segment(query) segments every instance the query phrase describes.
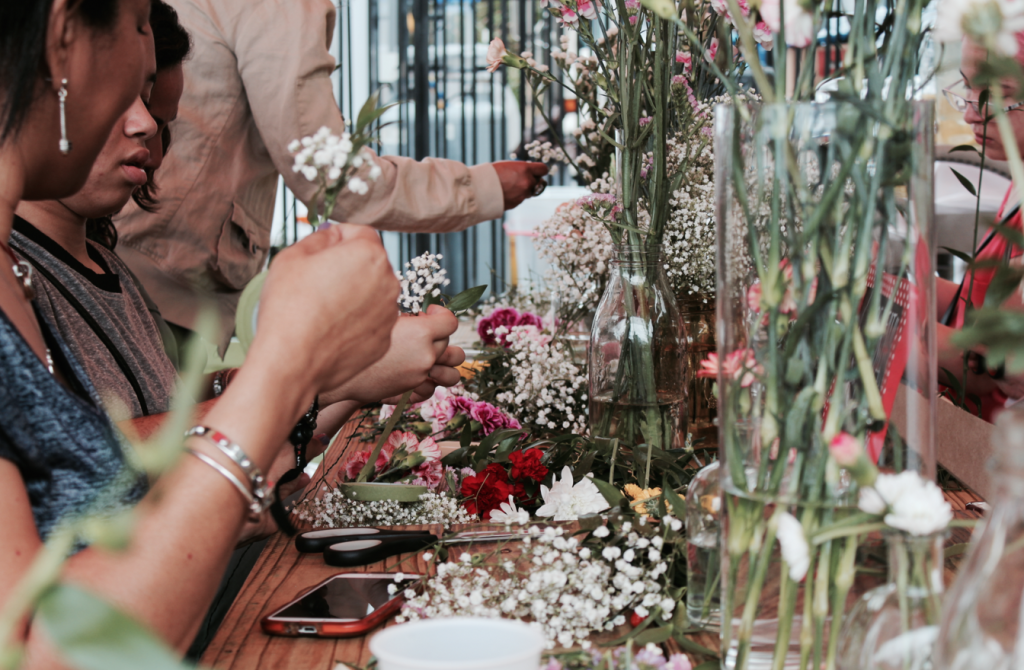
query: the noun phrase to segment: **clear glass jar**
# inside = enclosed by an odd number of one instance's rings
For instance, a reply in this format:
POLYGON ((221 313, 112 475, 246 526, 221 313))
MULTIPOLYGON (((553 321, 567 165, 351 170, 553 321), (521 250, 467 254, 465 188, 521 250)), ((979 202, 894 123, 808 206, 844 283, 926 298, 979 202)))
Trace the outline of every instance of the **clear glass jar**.
POLYGON ((650 456, 681 447, 685 430, 687 371, 684 367, 686 348, 675 298, 669 287, 660 251, 652 252, 641 246, 625 245, 616 248, 612 261, 609 281, 595 314, 589 349, 589 401, 591 434, 599 447, 609 451, 609 457, 625 463, 636 480, 649 489, 650 456))
POLYGON ((695 474, 688 487, 686 495, 687 581, 686 606, 690 626, 710 630, 717 630, 720 625, 721 610, 720 597, 720 538, 721 490, 719 484, 719 462, 715 461, 705 466, 695 474))
POLYGON ((717 444, 717 428, 715 422, 717 415, 717 401, 714 388, 715 379, 697 376, 695 372, 701 368, 701 362, 716 350, 715 329, 715 296, 697 293, 692 293, 676 297, 688 352, 684 362, 684 374, 688 371, 695 371, 688 375, 686 432, 688 445, 696 449, 717 444))
POLYGON ((889 118, 891 132, 881 133, 876 120, 851 103, 788 103, 753 105, 746 115, 730 104, 717 107, 715 127, 716 194, 718 218, 716 358, 718 413, 722 497, 722 650, 725 668, 834 667, 841 620, 861 594, 880 584, 885 574, 858 569, 866 557, 858 538, 831 534, 803 550, 795 539, 811 537, 857 516, 857 482, 830 456, 830 442, 845 433, 875 462, 894 471, 915 470, 927 479, 935 477, 934 448, 936 377, 933 195, 933 103, 908 102, 889 118), (797 547, 791 563, 783 558, 782 543, 797 547))
POLYGON ((990 465, 992 476, 991 511, 983 523, 974 530, 971 545, 945 603, 935 658, 935 670, 1015 670, 1024 667, 1024 515, 1024 408, 1015 408, 998 415, 992 439, 994 458, 990 465))
POLYGON ((915 536, 895 531, 886 532, 888 560, 888 579, 886 584, 865 593, 844 620, 839 638, 837 670, 931 670, 933 650, 937 638, 943 588, 943 534, 915 536))

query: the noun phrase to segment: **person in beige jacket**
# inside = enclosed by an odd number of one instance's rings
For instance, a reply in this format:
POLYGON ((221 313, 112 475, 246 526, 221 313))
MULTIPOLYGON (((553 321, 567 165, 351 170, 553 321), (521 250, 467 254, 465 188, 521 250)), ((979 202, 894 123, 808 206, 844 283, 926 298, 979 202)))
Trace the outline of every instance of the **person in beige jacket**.
MULTIPOLYGON (((202 303, 214 300, 222 319, 222 347, 230 336, 240 291, 263 268, 268 254, 278 175, 304 203, 315 197, 315 186, 293 171, 288 144, 325 126, 338 134, 345 128, 330 78, 336 63, 329 50, 337 16, 332 0, 168 0, 194 39, 193 56, 185 64, 185 83, 177 120, 170 125, 174 146, 159 171, 156 212, 143 211, 131 203, 115 221, 119 234, 118 253, 144 285, 168 322, 189 330, 202 303)), ((543 187, 544 164, 506 161, 469 167, 457 161, 386 156, 376 160, 384 172, 365 195, 343 194, 331 218, 387 230, 409 232, 452 232, 497 217, 543 187)))

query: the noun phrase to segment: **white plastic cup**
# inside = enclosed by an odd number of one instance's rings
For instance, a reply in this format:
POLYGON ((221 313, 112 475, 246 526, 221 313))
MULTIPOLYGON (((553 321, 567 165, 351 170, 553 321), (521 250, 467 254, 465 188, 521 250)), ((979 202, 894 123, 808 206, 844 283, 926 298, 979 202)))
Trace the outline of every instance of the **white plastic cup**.
POLYGON ((387 628, 371 638, 369 646, 378 663, 378 670, 538 670, 546 641, 540 631, 521 622, 499 619, 456 617, 416 621, 387 628))

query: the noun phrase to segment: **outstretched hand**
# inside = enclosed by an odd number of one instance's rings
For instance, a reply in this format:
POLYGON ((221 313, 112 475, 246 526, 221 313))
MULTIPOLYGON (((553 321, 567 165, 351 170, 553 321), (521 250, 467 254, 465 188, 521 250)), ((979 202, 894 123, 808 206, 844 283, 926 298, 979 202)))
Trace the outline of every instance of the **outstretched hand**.
POLYGON ((407 391, 413 390, 412 402, 419 402, 431 396, 438 385, 452 386, 459 382, 460 375, 456 367, 466 359, 461 348, 448 345, 449 338, 457 329, 458 321, 452 312, 438 305, 431 305, 425 313, 415 316, 400 316, 391 333, 391 345, 384 357, 369 367, 355 378, 321 397, 321 402, 327 404, 345 400, 353 400, 364 404, 383 400, 392 402, 407 391))
POLYGON ((504 195, 504 206, 506 210, 514 208, 520 204, 527 198, 539 194, 538 189, 543 177, 548 174, 549 170, 545 164, 536 162, 516 161, 500 161, 492 164, 498 175, 504 195))

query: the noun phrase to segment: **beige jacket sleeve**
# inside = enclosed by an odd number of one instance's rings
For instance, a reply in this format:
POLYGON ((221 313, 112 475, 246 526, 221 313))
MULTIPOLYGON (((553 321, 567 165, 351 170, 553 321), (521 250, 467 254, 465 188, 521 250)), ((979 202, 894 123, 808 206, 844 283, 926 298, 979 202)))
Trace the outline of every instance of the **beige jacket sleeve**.
MULTIPOLYGON (((293 140, 313 134, 325 125, 338 134, 345 128, 330 78, 336 63, 329 51, 336 20, 336 10, 331 0, 249 0, 242 9, 241 3, 224 3, 235 6, 240 13, 235 21, 223 23, 232 27, 234 34, 227 36, 238 59, 238 68, 255 123, 275 166, 291 190, 306 203, 315 195, 315 186, 292 170, 293 160, 286 147, 293 140)), ((415 160, 391 156, 377 159, 383 173, 365 196, 344 192, 339 198, 332 219, 370 225, 383 230, 410 232, 444 232, 461 230, 480 222, 502 216, 504 199, 497 173, 489 163, 470 168, 456 161, 440 159, 415 160)))

